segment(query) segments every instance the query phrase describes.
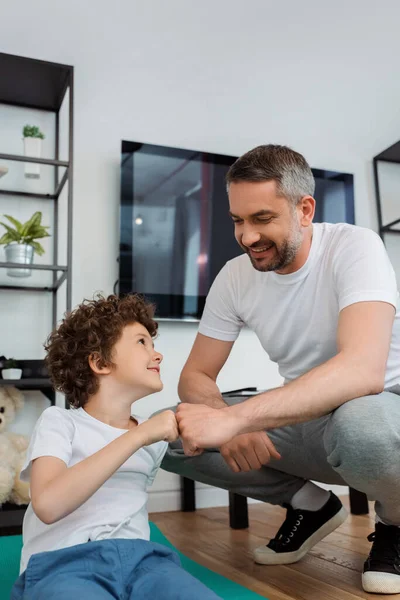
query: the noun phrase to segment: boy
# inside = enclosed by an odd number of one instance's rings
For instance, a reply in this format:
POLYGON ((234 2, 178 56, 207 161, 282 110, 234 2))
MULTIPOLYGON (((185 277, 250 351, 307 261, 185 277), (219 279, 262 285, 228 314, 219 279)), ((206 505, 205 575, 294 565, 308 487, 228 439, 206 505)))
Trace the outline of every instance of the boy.
POLYGON ((30 481, 31 502, 24 517, 21 573, 12 591, 11 600, 69 600, 73 599, 102 600, 119 598, 140 600, 147 598, 216 600, 215 594, 181 568, 177 555, 169 549, 149 541, 149 527, 146 507, 148 486, 152 483, 169 442, 178 439, 178 430, 174 413, 166 410, 147 420, 131 416, 131 406, 138 399, 161 390, 160 367, 163 356, 155 351, 153 341, 157 331, 152 308, 136 295, 121 298, 112 296, 84 302, 63 320, 46 342, 46 363, 55 388, 65 394, 72 410, 51 407, 45 410, 36 424, 20 478, 30 481))

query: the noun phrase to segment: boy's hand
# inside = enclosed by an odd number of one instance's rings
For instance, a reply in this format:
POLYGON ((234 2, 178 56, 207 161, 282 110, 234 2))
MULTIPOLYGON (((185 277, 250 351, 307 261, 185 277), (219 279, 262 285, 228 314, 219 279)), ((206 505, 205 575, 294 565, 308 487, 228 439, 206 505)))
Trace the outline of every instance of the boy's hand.
POLYGON ((139 425, 140 430, 142 431, 145 437, 145 446, 155 443, 162 440, 164 441, 171 442, 175 441, 179 436, 177 423, 174 412, 170 410, 166 410, 152 417, 143 423, 139 425))

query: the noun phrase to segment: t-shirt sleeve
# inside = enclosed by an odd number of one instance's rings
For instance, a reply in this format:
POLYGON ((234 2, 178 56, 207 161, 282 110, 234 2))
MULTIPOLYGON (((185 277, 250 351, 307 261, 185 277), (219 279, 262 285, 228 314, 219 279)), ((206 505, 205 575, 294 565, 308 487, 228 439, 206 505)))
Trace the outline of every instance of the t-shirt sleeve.
POLYGON ((395 274, 381 238, 372 230, 361 228, 357 228, 349 232, 341 244, 336 256, 334 269, 336 290, 338 295, 339 305, 339 311, 354 303, 369 301, 380 301, 392 304, 396 309, 398 300, 398 294, 395 274))
POLYGON ((163 441, 153 444, 153 448, 155 452, 155 458, 153 467, 147 481, 147 489, 153 484, 155 478, 168 447, 168 443, 163 441))
POLYGON ((34 429, 26 455, 25 461, 21 471, 20 478, 23 481, 29 481, 32 461, 39 457, 48 456, 59 458, 68 465, 70 461, 72 453, 72 441, 74 433, 74 425, 66 410, 56 407, 48 407, 39 418, 34 429))
POLYGON ((237 294, 235 289, 233 267, 231 263, 227 263, 218 274, 213 283, 208 294, 204 311, 199 326, 199 333, 209 337, 224 341, 235 341, 238 337, 242 327, 243 323, 237 311, 237 294))

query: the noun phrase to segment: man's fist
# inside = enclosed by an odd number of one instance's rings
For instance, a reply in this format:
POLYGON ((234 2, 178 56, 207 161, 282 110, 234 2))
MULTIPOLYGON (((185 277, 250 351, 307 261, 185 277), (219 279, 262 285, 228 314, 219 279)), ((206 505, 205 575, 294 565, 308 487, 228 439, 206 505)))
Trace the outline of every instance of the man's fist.
POLYGON ((230 407, 219 409, 214 409, 205 405, 182 403, 178 405, 176 412, 176 418, 178 422, 180 435, 182 439, 185 454, 193 456, 200 453, 203 449, 213 447, 218 447, 230 440, 240 432, 241 423, 232 412, 230 407))

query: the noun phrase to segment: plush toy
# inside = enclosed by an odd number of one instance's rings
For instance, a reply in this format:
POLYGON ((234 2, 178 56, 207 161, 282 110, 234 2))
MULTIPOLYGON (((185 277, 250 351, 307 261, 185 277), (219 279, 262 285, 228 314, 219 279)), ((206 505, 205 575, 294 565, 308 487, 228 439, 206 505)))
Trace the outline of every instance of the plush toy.
POLYGON ((6 431, 8 425, 14 420, 16 412, 22 408, 24 402, 22 393, 17 389, 13 387, 0 387, 0 505, 8 501, 20 505, 29 503, 29 484, 24 482, 20 481, 19 476, 21 470, 29 440, 25 436, 6 431))

